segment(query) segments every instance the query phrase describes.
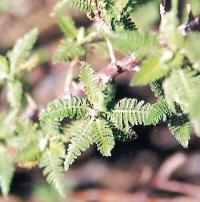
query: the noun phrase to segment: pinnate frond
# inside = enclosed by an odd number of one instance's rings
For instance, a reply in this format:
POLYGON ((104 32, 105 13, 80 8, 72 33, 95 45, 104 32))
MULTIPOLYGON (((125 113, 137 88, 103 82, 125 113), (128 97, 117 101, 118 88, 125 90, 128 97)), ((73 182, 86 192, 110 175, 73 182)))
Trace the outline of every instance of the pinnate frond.
POLYGON ((141 68, 137 73, 132 82, 133 85, 144 85, 148 84, 152 82, 154 82, 159 79, 166 75, 168 71, 164 64, 162 63, 160 58, 158 57, 151 57, 144 61, 144 64, 141 65, 141 68))
POLYGON ((43 155, 43 157, 40 163, 40 167, 43 168, 44 168, 43 173, 47 178, 47 180, 58 192, 61 196, 64 196, 64 187, 63 183, 64 177, 63 164, 63 160, 58 155, 54 153, 49 149, 47 149, 43 155))
POLYGON ((47 108, 42 111, 40 115, 40 119, 44 121, 46 120, 57 121, 61 121, 66 117, 73 118, 73 117, 77 118, 81 118, 85 116, 87 112, 88 108, 88 104, 86 99, 82 98, 74 97, 70 96, 72 97, 66 98, 68 99, 62 98, 55 100, 48 105, 47 108))
POLYGON ((85 50, 76 42, 72 40, 63 40, 59 45, 57 50, 53 58, 54 62, 68 61, 74 58, 82 56, 85 54, 85 50))
POLYGON ((8 89, 7 98, 12 108, 13 107, 15 109, 19 110, 22 104, 22 103, 24 96, 24 95, 21 82, 17 80, 12 81, 8 82, 8 89))
POLYGON ((15 161, 18 163, 33 162, 38 161, 42 153, 42 152, 39 146, 39 142, 34 141, 29 143, 18 153, 18 155, 16 157, 15 161))
POLYGON ((75 39, 77 37, 78 31, 75 26, 74 23, 74 22, 70 16, 66 15, 62 14, 64 13, 59 13, 58 16, 58 24, 60 28, 65 35, 67 37, 71 37, 69 38, 75 39))
POLYGON ((155 103, 151 105, 151 109, 149 111, 148 118, 146 122, 149 125, 155 125, 159 123, 159 122, 163 122, 167 120, 167 118, 171 116, 172 114, 172 113, 168 105, 166 100, 165 99, 161 99, 159 100, 155 103))
POLYGON ((14 168, 12 158, 4 148, 0 148, 0 185, 2 193, 5 196, 7 196, 9 192, 12 179, 14 171, 14 168))
POLYGON ((143 32, 139 31, 117 31, 119 32, 115 32, 107 34, 106 35, 106 36, 111 42, 116 50, 125 54, 132 54, 132 53, 136 54, 137 58, 142 58, 145 56, 150 57, 159 54, 160 48, 159 42, 156 36, 152 33, 143 32))
POLYGON ((92 4, 91 6, 92 0, 63 0, 57 4, 56 9, 57 10, 59 11, 60 10, 66 7, 66 6, 71 7, 73 7, 79 9, 80 11, 87 12, 91 12, 92 10, 92 4))
POLYGON ((64 164, 65 170, 68 170, 69 166, 74 162, 77 157, 81 155, 81 153, 87 150, 93 142, 91 137, 90 134, 92 130, 93 122, 92 120, 86 121, 88 122, 84 121, 78 126, 77 127, 76 131, 76 135, 72 138, 70 143, 68 147, 67 153, 64 164))
POLYGON ((190 138, 192 130, 192 125, 190 121, 189 121, 187 116, 186 115, 182 115, 180 116, 174 116, 171 118, 170 118, 168 126, 174 136, 181 145, 186 148, 188 147, 188 145, 190 138))
POLYGON ((16 71, 15 68, 26 59, 29 57, 31 49, 33 48, 33 46, 35 43, 38 36, 38 29, 35 28, 28 33, 22 38, 18 40, 14 46, 14 47, 11 52, 9 52, 8 56, 9 58, 11 71, 14 72, 16 71))
POLYGON ((200 33, 196 32, 192 32, 187 35, 183 44, 182 51, 190 60, 192 62, 200 64, 200 53, 199 49, 200 45, 200 33))
POLYGON ((113 125, 115 124, 109 126, 111 127, 113 132, 114 138, 120 141, 125 142, 132 141, 136 139, 138 135, 137 134, 134 130, 132 126, 127 127, 123 127, 118 125, 113 125))
POLYGON ((93 129, 92 133, 91 131, 91 136, 94 143, 97 144, 97 147, 100 152, 103 156, 111 156, 111 151, 113 148, 115 144, 115 142, 112 130, 111 129, 106 121, 99 119, 97 119, 94 124, 93 129))
POLYGON ((115 123, 115 125, 123 126, 127 127, 131 125, 142 125, 142 124, 146 125, 148 119, 149 113, 151 109, 151 105, 149 104, 145 104, 144 101, 138 101, 137 99, 125 98, 124 98, 117 103, 111 113, 111 122, 115 123))
POLYGON ((184 113, 189 114, 196 133, 198 134, 196 135, 200 135, 200 107, 199 103, 200 97, 199 91, 200 93, 200 86, 197 84, 196 79, 193 72, 189 70, 185 69, 175 69, 171 74, 169 78, 165 81, 164 86, 165 93, 167 101, 170 103, 173 101, 179 104, 184 113))
POLYGON ((80 72, 80 80, 84 85, 85 92, 89 101, 94 108, 97 109, 101 110, 105 107, 104 104, 104 99, 103 88, 100 84, 96 75, 95 74, 95 73, 91 66, 86 63, 82 64, 80 72))
POLYGON ((151 88, 151 89, 156 97, 161 98, 164 96, 164 91, 162 86, 163 80, 164 79, 159 79, 149 84, 151 88))

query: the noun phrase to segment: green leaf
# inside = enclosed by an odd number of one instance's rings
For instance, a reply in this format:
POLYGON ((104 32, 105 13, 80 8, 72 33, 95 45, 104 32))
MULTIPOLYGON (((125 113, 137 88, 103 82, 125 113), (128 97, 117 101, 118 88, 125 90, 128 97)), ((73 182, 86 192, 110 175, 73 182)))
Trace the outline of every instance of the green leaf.
POLYGON ((32 162, 38 161, 41 156, 42 152, 39 146, 39 142, 35 141, 28 143, 17 155, 15 161, 19 163, 32 162))
POLYGON ((22 104, 22 103, 24 96, 23 92, 22 85, 18 80, 14 80, 16 81, 12 81, 8 82, 8 88, 7 97, 10 104, 12 108, 14 108, 18 110, 19 110, 22 104))
POLYGON ((123 142, 126 142, 135 140, 138 136, 134 130, 133 130, 132 126, 124 128, 123 126, 118 125, 114 123, 112 124, 110 124, 111 129, 112 127, 113 134, 115 138, 116 139, 123 142))
POLYGON ((133 53, 139 59, 146 57, 144 56, 149 57, 156 56, 160 54, 161 48, 158 39, 154 34, 149 32, 135 31, 119 31, 117 32, 113 32, 105 35, 111 42, 115 49, 120 52, 129 55, 133 53))
POLYGON ((165 99, 161 99, 159 100, 155 103, 151 105, 151 108, 149 112, 148 117, 146 121, 146 124, 149 125, 155 125, 159 123, 159 122, 163 122, 167 120, 167 118, 171 116, 172 114, 172 113, 168 105, 166 100, 165 99))
POLYGON ((65 117, 74 118, 72 117, 80 118, 84 117, 86 114, 89 108, 88 109, 88 104, 87 100, 83 98, 74 97, 70 97, 66 99, 64 98, 62 98, 55 100, 49 104, 48 104, 47 108, 42 111, 40 115, 40 120, 46 121, 44 120, 58 121, 62 121, 65 117))
POLYGON ((167 71, 166 67, 161 63, 160 58, 156 57, 152 57, 145 61, 143 65, 141 67, 140 71, 137 73, 132 82, 132 85, 145 85, 149 83, 153 82, 161 78, 166 75, 167 71))
POLYGON ((85 50, 76 42, 72 40, 62 40, 60 44, 57 51, 54 56, 53 59, 54 62, 67 61, 68 61, 77 57, 83 56, 85 54, 85 50))
POLYGON ((38 36, 38 29, 35 28, 24 36, 23 38, 19 39, 18 40, 14 46, 14 48, 8 54, 9 59, 10 63, 11 72, 14 73, 17 71, 16 67, 26 60, 29 56, 34 44, 35 44, 36 40, 38 36))
POLYGON ((181 50, 183 54, 185 54, 190 60, 192 62, 200 64, 200 53, 199 49, 200 45, 200 34, 198 33, 192 32, 188 34, 185 38, 183 45, 182 50, 181 50))
POLYGON ((111 156, 111 151, 114 147, 115 143, 114 137, 111 129, 107 123, 103 120, 97 119, 94 124, 92 133, 91 134, 91 135, 93 142, 97 144, 97 147, 100 152, 103 156, 111 156))
POLYGON ((192 127, 191 123, 186 115, 183 115, 179 116, 175 116, 171 118, 170 117, 169 123, 168 125, 172 133, 179 143, 185 148, 189 147, 188 146, 188 145, 192 131, 192 127))
POLYGON ((200 97, 199 91, 200 93, 200 86, 197 84, 196 79, 194 72, 191 71, 186 69, 177 69, 172 72, 170 76, 164 83, 164 89, 167 101, 168 101, 169 105, 172 105, 172 102, 175 102, 179 104, 184 113, 189 114, 196 133, 198 134, 196 135, 200 135, 200 107, 199 103, 200 97))
POLYGON ((81 81, 84 85, 85 92, 89 101, 94 108, 99 110, 103 110, 105 107, 104 99, 103 88, 100 84, 97 77, 96 76, 94 71, 91 66, 85 63, 83 64, 82 64, 79 76, 80 78, 80 83, 81 81))
POLYGON ((47 178, 47 181, 57 190, 60 195, 64 197, 65 196, 64 191, 64 174, 63 165, 63 161, 60 157, 60 156, 54 153, 49 149, 47 150, 46 150, 40 163, 40 167, 43 168, 44 168, 43 173, 47 178))
POLYGON ((81 155, 81 153, 87 150, 93 143, 92 139, 90 135, 92 130, 93 120, 86 121, 88 122, 84 121, 78 126, 77 127, 76 131, 76 135, 72 138, 70 143, 68 147, 67 153, 64 164, 65 170, 68 170, 69 166, 74 162, 77 157, 81 155))
POLYGON ((58 17, 58 24, 60 28, 65 35, 66 37, 70 37, 71 38, 76 39, 78 32, 78 31, 75 26, 74 23, 74 22, 71 17, 61 13, 61 15, 59 12, 58 17))
POLYGON ((7 151, 6 151, 2 148, 0 148, 0 185, 2 193, 5 196, 7 196, 9 192, 12 179, 14 171, 14 168, 12 158, 8 153, 7 151))
POLYGON ((144 101, 138 101, 137 99, 125 98, 123 99, 122 99, 116 104, 114 108, 111 112, 111 122, 112 122, 116 125, 120 126, 121 127, 125 127, 129 128, 130 125, 142 125, 142 124, 146 125, 148 118, 149 113, 151 108, 151 105, 149 104, 144 104, 144 101))
POLYGON ((55 11, 59 12, 59 11, 64 9, 66 7, 72 7, 77 8, 82 11, 85 12, 91 12, 92 10, 91 0, 61 0, 61 2, 59 2, 56 6, 55 11))
POLYGON ((164 91, 162 86, 163 80, 163 78, 159 79, 149 84, 151 88, 151 89, 156 97, 161 98, 164 96, 164 91))

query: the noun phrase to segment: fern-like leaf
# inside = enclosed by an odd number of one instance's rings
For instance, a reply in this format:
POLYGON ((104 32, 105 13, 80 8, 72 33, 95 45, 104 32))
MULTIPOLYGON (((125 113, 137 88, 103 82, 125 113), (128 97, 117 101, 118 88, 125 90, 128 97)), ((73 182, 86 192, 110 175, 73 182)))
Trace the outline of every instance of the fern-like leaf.
POLYGON ((149 104, 144 104, 144 101, 139 101, 139 103, 137 99, 124 98, 117 103, 111 113, 111 122, 115 123, 115 125, 123 126, 128 127, 131 125, 139 125, 143 124, 146 125, 148 120, 149 112, 151 109, 151 105, 149 104))
POLYGON ((55 188, 61 196, 64 196, 64 189, 63 180, 64 176, 63 172, 63 160, 57 155, 52 152, 48 149, 49 150, 46 150, 40 163, 40 167, 43 168, 44 168, 43 173, 46 177, 47 175, 47 180, 51 185, 55 187, 55 188))
POLYGON ((59 13, 58 16, 58 24, 60 28, 67 38, 68 37, 69 37, 73 39, 76 39, 78 32, 78 31, 75 26, 74 23, 74 22, 70 16, 65 15, 61 13, 59 13))
POLYGON ((68 170, 69 166, 74 162, 77 157, 81 155, 81 153, 87 150, 93 142, 92 143, 92 139, 90 135, 90 134, 92 130, 93 121, 92 120, 88 121, 89 122, 83 121, 78 127, 77 125, 76 134, 71 140, 71 144, 70 142, 67 152, 67 153, 64 164, 65 170, 68 170))
POLYGON ((190 138, 192 130, 192 126, 190 121, 189 121, 187 116, 186 115, 183 115, 179 116, 173 116, 169 121, 169 125, 168 123, 169 128, 174 136, 181 145, 186 148, 188 147, 188 145, 190 138))
POLYGON ((16 67, 21 63, 29 56, 30 52, 33 47, 33 46, 36 41, 38 34, 38 29, 34 28, 36 29, 34 29, 28 33, 22 38, 17 41, 14 47, 11 52, 10 51, 8 55, 10 62, 11 73, 12 72, 16 72, 16 67))
POLYGON ((124 127, 116 125, 113 125, 115 124, 109 126, 112 128, 113 134, 115 139, 123 142, 133 141, 134 140, 138 137, 137 133, 133 130, 132 126, 124 128, 124 127))
POLYGON ((15 160, 16 160, 17 163, 32 162, 38 161, 40 156, 41 156, 42 152, 39 146, 39 143, 35 141, 33 142, 31 142, 26 145, 18 154, 15 160))
POLYGON ((84 117, 86 114, 88 110, 88 105, 87 100, 83 98, 74 97, 70 97, 66 99, 65 98, 61 99, 54 100, 53 102, 49 104, 45 110, 40 114, 40 119, 46 121, 44 120, 58 121, 62 121, 65 117, 74 118, 72 117, 80 118, 84 117))
POLYGON ((151 88, 151 89, 156 97, 161 98, 164 96, 164 91, 162 86, 163 80, 164 79, 161 79, 157 80, 149 84, 151 88))
POLYGON ((100 110, 104 109, 105 106, 104 102, 104 98, 103 89, 98 80, 98 79, 95 74, 94 71, 91 66, 85 63, 81 66, 80 76, 80 80, 85 86, 84 85, 85 91, 89 101, 94 108, 100 110))
POLYGON ((113 134, 111 129, 107 123, 103 120, 97 119, 94 124, 92 133, 91 134, 92 139, 95 144, 97 144, 97 147, 100 152, 103 156, 111 156, 111 151, 113 148, 115 144, 115 142, 113 134))
POLYGON ((166 80, 163 86, 164 86, 165 94, 168 101, 171 104, 173 101, 179 104, 184 113, 189 114, 195 130, 198 136, 199 134, 200 136, 200 107, 199 103, 200 97, 199 91, 200 93, 200 86, 197 84, 196 79, 194 76, 194 72, 193 72, 189 70, 177 69, 172 72, 170 77, 166 80), (171 91, 168 90, 171 89, 171 91))
POLYGON ((148 59, 147 59, 141 67, 140 71, 138 72, 137 73, 132 82, 133 85, 145 85, 149 83, 153 82, 161 78, 167 74, 167 69, 164 64, 163 65, 159 57, 152 57, 148 59))
POLYGON ((9 192, 12 178, 13 177, 14 169, 13 163, 12 161, 12 157, 8 154, 7 150, 6 152, 3 148, 0 148, 0 185, 2 193, 5 196, 7 196, 9 192))
POLYGON ((194 33, 190 33, 187 35, 182 48, 182 51, 190 60, 191 61, 195 63, 200 64, 200 51, 198 51, 200 46, 200 34, 198 33, 192 32, 194 33))
POLYGON ((7 98, 12 108, 19 110, 21 106, 24 96, 21 82, 17 81, 19 80, 16 80, 8 82, 8 89, 7 98))
POLYGON ((85 50, 76 42, 72 40, 62 40, 60 44, 57 51, 56 52, 53 59, 55 61, 53 62, 68 61, 74 58, 82 56, 85 54, 85 50))
POLYGON ((155 104, 151 105, 151 109, 149 111, 148 118, 146 122, 146 124, 150 125, 154 125, 160 123, 158 122, 163 122, 167 120, 167 118, 171 116, 172 114, 171 110, 170 110, 166 100, 164 99, 160 99, 162 100, 157 101, 155 104))
POLYGON ((106 36, 111 42, 116 50, 125 54, 132 54, 132 53, 136 54, 137 58, 142 58, 145 56, 150 57, 154 55, 158 55, 160 51, 160 47, 159 42, 156 36, 152 33, 147 33, 139 31, 117 31, 119 32, 114 32, 109 34, 105 34, 106 36))
POLYGON ((61 10, 67 6, 68 7, 73 7, 79 9, 80 11, 87 12, 91 12, 92 10, 92 4, 91 6, 92 0, 60 0, 62 1, 58 3, 55 10, 57 11, 61 10))

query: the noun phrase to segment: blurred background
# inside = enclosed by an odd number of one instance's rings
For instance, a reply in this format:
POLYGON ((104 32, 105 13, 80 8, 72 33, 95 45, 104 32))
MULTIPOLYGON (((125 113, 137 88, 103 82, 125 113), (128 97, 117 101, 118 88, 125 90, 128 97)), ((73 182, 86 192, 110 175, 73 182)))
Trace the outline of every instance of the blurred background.
MULTIPOLYGON (((112 157, 108 158, 101 157, 94 147, 82 155, 65 175, 66 193, 66 198, 60 198, 57 194, 46 182, 39 168, 27 169, 17 168, 13 181, 11 189, 11 193, 7 200, 10 202, 20 202, 24 201, 37 202, 55 202, 59 201, 74 202, 169 202, 200 202, 200 140, 193 135, 188 149, 183 149, 177 142, 164 125, 160 125, 155 127, 137 127, 138 139, 128 142, 118 142, 112 153, 112 157)), ((51 60, 57 48, 59 42, 63 36, 57 25, 57 19, 51 16, 52 10, 56 3, 56 0, 0 0, 0 54, 5 54, 13 45, 16 40, 34 27, 38 27, 40 32, 39 38, 34 51, 40 56, 40 61, 37 67, 24 78, 27 83, 27 89, 31 94, 39 109, 43 108, 52 100, 63 95, 65 78, 68 66, 68 63, 63 63, 53 64, 51 60)), ((157 33, 160 19, 159 10, 159 0, 153 0, 138 6, 132 16, 138 28, 147 31, 152 29, 157 33)), ((149 87, 130 87, 129 82, 133 75, 129 73, 121 75, 117 78, 117 98, 129 97, 141 99, 153 103, 155 99, 152 94, 149 87)), ((101 52, 106 52, 99 48, 91 45, 87 47, 87 61, 93 65, 97 70, 106 66, 111 61, 101 52)), ((85 15, 73 9, 68 9, 66 12, 74 18, 77 27, 83 26, 87 29, 94 25, 86 18, 85 15)), ((181 0, 181 18, 183 22, 187 19, 183 12, 185 3, 191 3, 194 15, 196 16, 200 15, 200 0, 194 0, 186 1, 181 0)), ((5 101, 5 88, 0 88, 0 108, 6 108, 7 104, 5 101)), ((78 76, 78 66, 74 76, 78 76)), ((1 202, 6 200, 0 197, 1 202)))

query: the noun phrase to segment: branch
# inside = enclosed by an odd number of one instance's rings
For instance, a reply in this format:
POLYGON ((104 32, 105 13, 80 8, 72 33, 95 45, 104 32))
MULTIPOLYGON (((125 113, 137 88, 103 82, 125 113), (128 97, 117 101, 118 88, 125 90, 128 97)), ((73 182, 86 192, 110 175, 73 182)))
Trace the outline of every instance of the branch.
POLYGON ((116 61, 116 63, 114 64, 112 63, 110 64, 105 68, 101 70, 97 73, 97 75, 102 83, 105 84, 107 83, 114 78, 120 74, 124 72, 131 71, 138 71, 138 70, 140 63, 139 61, 132 57, 128 57, 121 60, 116 61))

